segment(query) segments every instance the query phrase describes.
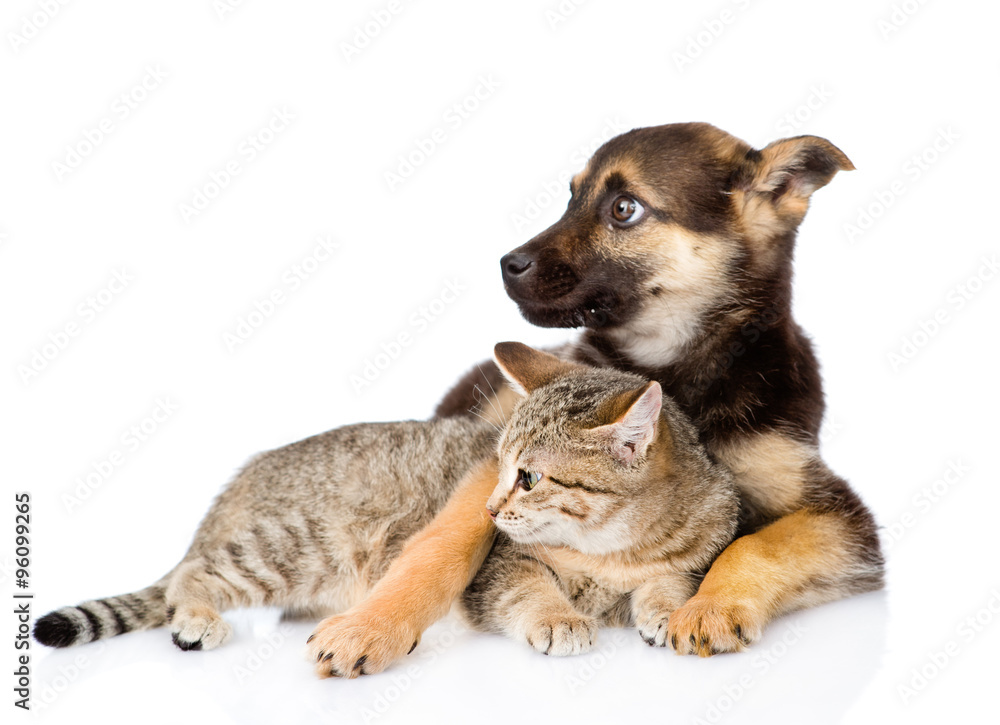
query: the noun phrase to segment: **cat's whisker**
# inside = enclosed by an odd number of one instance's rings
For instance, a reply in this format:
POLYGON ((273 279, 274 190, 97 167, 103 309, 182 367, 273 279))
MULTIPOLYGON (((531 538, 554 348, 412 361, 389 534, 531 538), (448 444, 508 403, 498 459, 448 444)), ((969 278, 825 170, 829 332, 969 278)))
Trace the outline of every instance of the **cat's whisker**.
POLYGON ((479 411, 473 410, 471 412, 478 418, 480 419, 496 431, 498 435, 502 434, 503 430, 501 427, 491 420, 483 415, 479 411))
MULTIPOLYGON (((473 408, 469 411, 478 418, 489 425, 500 435, 503 433, 503 428, 495 421, 483 415, 481 411, 473 408)), ((485 395, 477 383, 473 390, 483 397, 485 395)))
POLYGON ((527 542, 526 546, 529 548, 531 554, 537 559, 541 561, 544 560, 545 548, 543 545, 535 541, 527 542))
MULTIPOLYGON (((503 410, 498 408, 494 402, 494 398, 497 397, 497 393, 488 377, 484 373, 483 377, 490 387, 492 395, 486 398, 496 414, 498 419, 506 426, 507 421, 507 416, 503 415, 503 410)), ((481 366, 477 366, 481 374, 482 372, 481 366)))

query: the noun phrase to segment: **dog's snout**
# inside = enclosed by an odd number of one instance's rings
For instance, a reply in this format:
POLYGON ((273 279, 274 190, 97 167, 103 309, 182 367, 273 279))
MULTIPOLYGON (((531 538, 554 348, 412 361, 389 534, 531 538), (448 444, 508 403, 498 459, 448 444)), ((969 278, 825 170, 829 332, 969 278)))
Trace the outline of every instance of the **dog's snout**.
POLYGON ((523 276, 535 263, 532 257, 526 254, 517 252, 512 252, 501 258, 501 264, 504 278, 508 281, 523 276))

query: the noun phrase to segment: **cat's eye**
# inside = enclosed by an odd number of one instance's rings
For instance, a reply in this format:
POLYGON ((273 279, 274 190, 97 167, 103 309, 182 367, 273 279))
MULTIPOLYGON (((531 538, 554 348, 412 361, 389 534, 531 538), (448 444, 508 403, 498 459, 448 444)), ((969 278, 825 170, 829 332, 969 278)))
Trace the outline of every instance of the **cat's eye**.
POLYGON ((611 207, 611 213, 615 220, 623 224, 632 224, 639 221, 642 217, 644 213, 644 208, 638 201, 627 195, 621 195, 614 200, 611 207))
POLYGON ((541 474, 534 472, 528 472, 523 470, 519 470, 518 475, 517 484, 525 490, 530 491, 538 482, 542 478, 541 474))

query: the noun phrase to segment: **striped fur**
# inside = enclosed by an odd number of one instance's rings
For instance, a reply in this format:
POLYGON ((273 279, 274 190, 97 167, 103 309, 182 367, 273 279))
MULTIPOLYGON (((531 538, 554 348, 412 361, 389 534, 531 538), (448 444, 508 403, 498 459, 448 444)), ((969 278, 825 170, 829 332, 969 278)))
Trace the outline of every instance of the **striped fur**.
POLYGON ((167 621, 167 610, 165 602, 166 584, 165 580, 137 592, 98 600, 92 600, 73 607, 65 607, 45 615, 36 622, 34 632, 36 639, 43 644, 60 647, 91 642, 96 640, 129 632, 162 627, 167 621))
POLYGON ((434 517, 472 462, 494 455, 497 433, 491 424, 476 420, 437 421, 355 425, 337 429, 255 457, 222 492, 203 521, 187 554, 174 570, 154 585, 135 593, 89 601, 49 613, 37 621, 33 633, 40 643, 56 647, 77 645, 133 631, 169 625, 175 643, 183 650, 213 649, 228 640, 233 630, 220 613, 236 607, 278 606, 298 617, 305 613, 315 617, 342 610, 359 601, 383 573, 408 538, 434 517))
POLYGON ((479 629, 506 634, 550 655, 576 654, 590 650, 599 623, 637 627, 645 642, 665 647, 668 616, 693 596, 701 575, 735 535, 739 506, 735 487, 729 471, 712 463, 699 443, 695 427, 658 385, 631 374, 574 365, 515 343, 497 345, 497 359, 506 373, 531 395, 518 405, 500 441, 500 480, 487 504, 501 533, 492 552, 461 598, 470 622, 479 629), (529 486, 524 476, 529 470, 539 477, 529 486))
MULTIPOLYGON (((168 624, 175 644, 182 650, 214 649, 233 635, 221 613, 235 607, 278 606, 294 617, 316 617, 345 610, 360 601, 379 580, 407 541, 443 508, 465 472, 478 460, 497 457, 497 429, 488 421, 455 418, 432 421, 358 425, 341 428, 255 457, 223 491, 204 519, 187 554, 174 570, 155 584, 136 593, 86 602, 47 614, 35 624, 35 638, 45 645, 64 647, 168 624)), ((622 372, 566 365, 533 350, 527 361, 556 361, 560 377, 523 400, 502 433, 499 448, 500 492, 529 451, 536 463, 554 453, 562 458, 549 467, 549 495, 539 488, 534 498, 542 508, 557 508, 576 533, 543 550, 502 540, 464 599, 470 621, 480 629, 516 635, 548 625, 551 616, 534 605, 501 612, 496 605, 518 598, 558 570, 565 593, 553 595, 595 628, 597 616, 620 625, 636 622, 635 611, 664 620, 684 599, 642 596, 642 604, 624 605, 630 591, 659 578, 673 582, 659 588, 693 592, 697 572, 733 537, 737 512, 735 491, 728 473, 710 463, 688 421, 668 398, 657 402, 658 434, 629 466, 620 464, 615 441, 601 426, 614 423, 625 401, 656 385, 622 372), (610 489, 616 494, 606 522, 600 517, 610 489), (502 619, 514 615, 520 629, 503 628, 502 619)), ((326 660, 320 648, 324 674, 359 675, 364 668, 326 660)), ((544 648, 555 655, 584 650, 558 640, 559 627, 544 648)), ((542 639, 526 637, 540 648, 542 639)))

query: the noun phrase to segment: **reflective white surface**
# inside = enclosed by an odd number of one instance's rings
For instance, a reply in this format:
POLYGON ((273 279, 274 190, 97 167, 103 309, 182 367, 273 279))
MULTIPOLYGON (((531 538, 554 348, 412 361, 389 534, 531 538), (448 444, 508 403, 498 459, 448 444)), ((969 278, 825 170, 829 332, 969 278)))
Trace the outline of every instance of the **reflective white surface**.
POLYGON ((757 722, 769 717, 792 723, 806 712, 810 722, 837 723, 860 701, 885 660, 888 623, 886 595, 879 593, 781 619, 755 648, 743 654, 701 660, 646 646, 633 630, 603 629, 594 652, 580 657, 552 658, 534 653, 526 645, 468 631, 453 617, 435 625, 407 660, 383 674, 351 680, 317 680, 303 654, 310 625, 279 623, 276 612, 237 613, 235 640, 213 652, 180 653, 163 631, 132 634, 113 641, 49 654, 38 666, 39 679, 50 683, 35 694, 48 722, 67 722, 78 712, 102 712, 121 722, 146 707, 151 722, 179 722, 198 711, 197 722, 207 722, 210 712, 222 722, 249 723, 287 721, 412 723, 477 721, 500 724, 520 716, 532 721, 576 719, 598 722, 656 716, 679 722, 757 722), (60 694, 64 678, 70 686, 60 694))

